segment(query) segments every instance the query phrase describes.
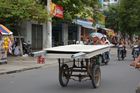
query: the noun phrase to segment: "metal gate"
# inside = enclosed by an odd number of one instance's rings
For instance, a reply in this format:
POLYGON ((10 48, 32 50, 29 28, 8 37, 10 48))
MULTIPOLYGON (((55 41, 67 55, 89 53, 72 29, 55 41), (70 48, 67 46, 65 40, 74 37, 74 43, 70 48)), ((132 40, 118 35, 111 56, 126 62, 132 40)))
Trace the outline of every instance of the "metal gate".
POLYGON ((41 50, 43 47, 43 26, 38 24, 32 24, 32 49, 35 50, 41 50))

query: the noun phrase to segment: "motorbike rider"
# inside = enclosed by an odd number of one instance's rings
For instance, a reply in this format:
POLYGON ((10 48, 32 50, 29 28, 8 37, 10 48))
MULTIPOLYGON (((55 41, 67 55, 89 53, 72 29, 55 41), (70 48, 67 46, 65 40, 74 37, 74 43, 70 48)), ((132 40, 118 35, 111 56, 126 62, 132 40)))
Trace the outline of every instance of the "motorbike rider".
MULTIPOLYGON (((136 40, 133 45, 134 48, 134 44, 135 46, 136 44, 139 49, 140 52, 140 37, 139 37, 137 38, 136 39, 136 40)), ((133 47, 132 51, 132 55, 133 55, 134 49, 133 47)))
MULTIPOLYGON (((106 37, 102 37, 100 42, 101 42, 102 45, 109 44, 109 42, 106 37)), ((104 60, 109 59, 110 59, 109 52, 108 50, 107 52, 103 53, 103 56, 104 60), (106 56, 108 57, 105 57, 106 56)))
POLYGON ((136 38, 136 40, 133 45, 137 45, 140 46, 140 37, 138 38, 136 38))
POLYGON ((100 45, 101 44, 101 40, 98 36, 94 36, 89 44, 92 45, 100 45))
POLYGON ((101 44, 103 45, 107 44, 106 39, 107 38, 103 37, 101 39, 101 44))
POLYGON ((127 53, 126 48, 126 44, 125 39, 121 38, 119 42, 119 46, 122 46, 124 48, 123 52, 125 55, 126 57, 126 51, 127 53))
POLYGON ((100 42, 102 42, 100 43, 104 45, 105 44, 110 44, 110 43, 107 39, 106 37, 102 37, 100 42))
POLYGON ((121 38, 119 42, 119 45, 121 45, 125 47, 126 44, 125 39, 121 38))
POLYGON ((89 45, 90 43, 90 39, 91 38, 87 37, 84 42, 85 45, 89 45))

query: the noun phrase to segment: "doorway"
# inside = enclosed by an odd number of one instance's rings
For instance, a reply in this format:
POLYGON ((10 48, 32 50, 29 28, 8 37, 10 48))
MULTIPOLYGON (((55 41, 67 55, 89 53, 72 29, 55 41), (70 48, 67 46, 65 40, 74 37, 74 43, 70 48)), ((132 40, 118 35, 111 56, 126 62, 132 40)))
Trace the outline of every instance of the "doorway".
POLYGON ((41 50, 43 47, 43 26, 38 24, 32 24, 32 49, 35 50, 41 50))

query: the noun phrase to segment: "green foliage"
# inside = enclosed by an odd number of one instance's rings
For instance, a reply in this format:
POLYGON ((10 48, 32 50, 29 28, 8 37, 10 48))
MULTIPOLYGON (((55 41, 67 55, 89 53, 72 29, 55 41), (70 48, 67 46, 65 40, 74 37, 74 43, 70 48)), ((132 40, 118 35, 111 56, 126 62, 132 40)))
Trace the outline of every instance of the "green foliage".
POLYGON ((84 19, 89 17, 96 18, 94 17, 98 15, 97 14, 96 12, 99 8, 98 0, 53 0, 51 1, 57 4, 62 5, 64 9, 64 20, 71 21, 73 19, 80 18, 84 18, 84 19))
POLYGON ((140 3, 140 0, 120 0, 119 5, 115 6, 109 8, 109 11, 104 12, 108 15, 106 22, 107 22, 106 26, 108 27, 112 27, 114 26, 120 31, 124 33, 127 33, 131 35, 135 33, 138 33, 140 30, 140 5, 139 7, 140 3))
POLYGON ((0 0, 0 22, 3 23, 10 23, 8 24, 12 23, 11 24, 15 22, 15 23, 19 23, 23 21, 30 20, 34 20, 42 22, 47 21, 48 15, 46 10, 44 6, 38 3, 34 0, 0 0))
POLYGON ((107 28, 110 28, 115 30, 116 31, 120 30, 119 29, 119 18, 118 5, 111 5, 108 10, 105 10, 104 13, 106 16, 106 24, 105 24, 107 28))
POLYGON ((130 34, 137 33, 140 29, 140 8, 139 4, 140 6, 140 1, 138 0, 129 0, 129 2, 126 0, 121 0, 120 5, 120 11, 119 9, 120 15, 120 21, 121 19, 120 26, 120 30, 126 32, 130 34))

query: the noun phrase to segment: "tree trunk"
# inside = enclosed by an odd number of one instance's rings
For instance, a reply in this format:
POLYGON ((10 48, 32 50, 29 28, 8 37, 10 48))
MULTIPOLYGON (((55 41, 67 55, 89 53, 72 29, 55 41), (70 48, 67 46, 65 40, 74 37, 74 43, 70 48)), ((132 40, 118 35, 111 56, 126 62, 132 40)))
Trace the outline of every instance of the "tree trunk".
POLYGON ((21 57, 23 54, 23 50, 21 37, 20 30, 21 30, 20 27, 21 26, 20 23, 17 23, 16 28, 18 35, 19 39, 18 37, 19 43, 20 51, 21 53, 21 57))

